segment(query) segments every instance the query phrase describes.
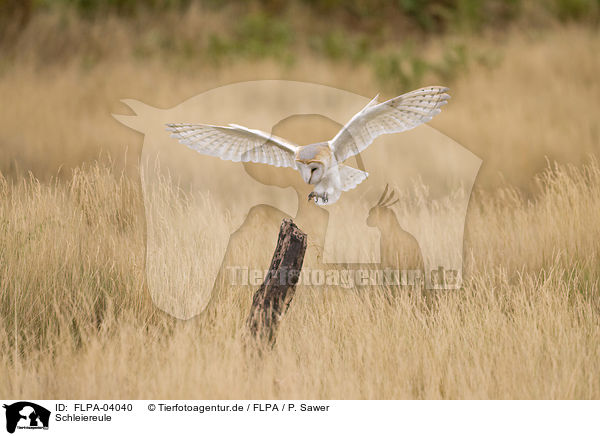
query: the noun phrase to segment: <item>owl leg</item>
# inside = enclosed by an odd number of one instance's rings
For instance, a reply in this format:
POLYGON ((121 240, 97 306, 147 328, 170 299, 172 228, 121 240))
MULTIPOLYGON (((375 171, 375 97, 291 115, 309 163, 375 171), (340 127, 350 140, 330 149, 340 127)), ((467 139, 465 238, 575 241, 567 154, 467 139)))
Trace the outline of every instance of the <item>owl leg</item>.
POLYGON ((316 204, 319 204, 319 199, 320 199, 322 203, 320 204, 327 204, 328 202, 328 196, 327 192, 319 193, 313 191, 313 192, 309 193, 308 200, 309 202, 312 198, 316 204))

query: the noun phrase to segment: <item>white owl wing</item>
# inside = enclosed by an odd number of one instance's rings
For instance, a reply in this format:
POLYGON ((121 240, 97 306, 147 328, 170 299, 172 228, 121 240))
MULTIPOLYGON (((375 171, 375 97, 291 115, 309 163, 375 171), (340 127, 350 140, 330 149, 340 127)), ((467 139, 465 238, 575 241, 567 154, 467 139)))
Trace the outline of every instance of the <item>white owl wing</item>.
POLYGON ((341 163, 348 158, 357 154, 367 148, 375 138, 383 134, 404 132, 432 119, 432 117, 440 112, 440 107, 444 105, 450 97, 446 92, 449 88, 434 86, 412 91, 379 104, 376 97, 347 123, 330 142, 330 147, 338 162, 341 163))
POLYGON ((220 126, 197 124, 167 124, 167 130, 172 132, 171 136, 178 139, 181 143, 202 154, 218 157, 222 159, 237 162, 252 162, 269 164, 278 167, 287 167, 296 168, 295 156, 298 146, 286 140, 263 131, 232 124, 228 126, 220 126))

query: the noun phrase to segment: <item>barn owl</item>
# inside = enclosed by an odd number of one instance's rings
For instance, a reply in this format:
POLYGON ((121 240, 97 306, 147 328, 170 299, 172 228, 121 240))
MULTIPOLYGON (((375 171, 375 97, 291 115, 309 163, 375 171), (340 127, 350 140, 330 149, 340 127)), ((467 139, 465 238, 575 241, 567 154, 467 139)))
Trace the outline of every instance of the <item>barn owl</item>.
POLYGON ((437 114, 450 97, 446 92, 449 88, 433 86, 412 91, 379 104, 377 96, 351 118, 341 130, 329 141, 301 146, 266 132, 237 125, 221 126, 198 124, 168 123, 167 130, 181 143, 202 154, 236 162, 251 162, 268 164, 278 167, 290 167, 297 170, 307 184, 314 185, 314 189, 307 198, 320 206, 336 202, 340 197, 342 191, 348 191, 356 187, 368 177, 368 173, 344 164, 345 160, 363 151, 380 135, 406 131, 430 120, 437 114))

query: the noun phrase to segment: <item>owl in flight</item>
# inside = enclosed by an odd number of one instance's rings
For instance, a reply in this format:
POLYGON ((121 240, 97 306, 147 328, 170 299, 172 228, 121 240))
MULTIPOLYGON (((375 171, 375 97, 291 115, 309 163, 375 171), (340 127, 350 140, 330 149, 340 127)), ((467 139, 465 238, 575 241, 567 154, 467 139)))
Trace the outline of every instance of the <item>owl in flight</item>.
POLYGON ((416 90, 391 99, 382 103, 378 103, 377 96, 351 118, 345 126, 329 141, 301 146, 266 132, 237 125, 221 126, 198 124, 167 124, 167 130, 173 132, 171 136, 178 139, 181 143, 202 154, 236 162, 251 162, 268 164, 278 167, 290 167, 299 171, 304 181, 315 187, 308 197, 309 202, 312 198, 317 205, 332 204, 338 200, 342 191, 351 190, 367 178, 368 173, 344 164, 345 160, 363 151, 380 135, 406 131, 430 120, 437 114, 450 97, 446 92, 449 88, 433 86, 416 90))

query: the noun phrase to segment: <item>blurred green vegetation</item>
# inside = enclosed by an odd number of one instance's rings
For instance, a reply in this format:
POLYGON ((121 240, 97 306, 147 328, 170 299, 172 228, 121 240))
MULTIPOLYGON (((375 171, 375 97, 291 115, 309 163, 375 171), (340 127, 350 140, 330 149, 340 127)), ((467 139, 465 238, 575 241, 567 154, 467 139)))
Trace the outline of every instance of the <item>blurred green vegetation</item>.
POLYGON ((131 54, 138 59, 161 56, 179 65, 200 60, 206 66, 219 67, 242 60, 273 59, 287 66, 293 66, 299 56, 307 53, 330 61, 369 66, 382 86, 392 91, 403 90, 420 85, 426 77, 433 75, 448 82, 476 61, 491 66, 497 61, 475 52, 462 42, 447 43, 436 59, 424 59, 418 46, 435 35, 453 35, 459 42, 461 36, 493 31, 501 33, 511 24, 542 26, 551 23, 574 23, 595 27, 600 23, 600 0, 298 0, 291 2, 280 0, 94 0, 0 0, 0 51, 9 56, 18 56, 17 50, 11 51, 29 26, 36 26, 36 17, 47 15, 61 16, 55 32, 46 37, 57 41, 53 51, 51 41, 40 41, 39 57, 46 63, 78 56, 85 69, 91 68, 112 50, 112 45, 91 39, 86 43, 86 33, 66 30, 73 17, 91 25, 109 19, 120 21, 136 31, 131 44, 131 54), (180 24, 192 10, 205 12, 212 17, 222 16, 214 26, 180 24))
POLYGON ((597 22, 600 9, 600 0, 297 0, 293 2, 281 0, 77 0, 0 0, 0 14, 32 13, 38 10, 52 8, 71 8, 88 17, 94 17, 104 14, 114 13, 124 16, 134 16, 142 13, 178 10, 183 12, 191 6, 197 4, 213 9, 220 9, 232 6, 242 6, 249 10, 260 10, 269 14, 278 14, 287 9, 291 3, 296 3, 316 14, 329 15, 338 20, 345 20, 348 25, 356 19, 379 23, 383 21, 387 22, 402 17, 416 27, 429 32, 436 32, 450 30, 478 30, 489 25, 501 25, 517 18, 527 9, 544 9, 561 20, 584 20, 597 22))
POLYGON ((218 64, 225 58, 231 59, 240 57, 254 59, 273 57, 288 63, 292 63, 293 57, 289 49, 294 41, 294 33, 289 25, 284 21, 279 20, 272 16, 263 12, 259 12, 246 15, 234 25, 232 35, 224 36, 214 33, 210 34, 208 43, 206 48, 208 56, 218 64))
POLYGON ((433 74, 445 83, 449 83, 460 73, 467 69, 471 60, 486 64, 481 57, 475 58, 470 55, 465 44, 453 44, 444 48, 441 58, 431 61, 423 59, 413 45, 407 45, 401 50, 390 53, 375 55, 373 63, 377 80, 392 90, 404 90, 411 89, 421 86, 426 74, 433 74))

